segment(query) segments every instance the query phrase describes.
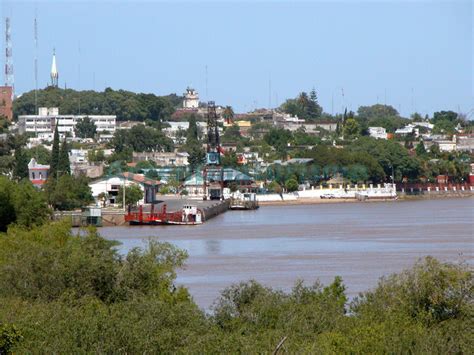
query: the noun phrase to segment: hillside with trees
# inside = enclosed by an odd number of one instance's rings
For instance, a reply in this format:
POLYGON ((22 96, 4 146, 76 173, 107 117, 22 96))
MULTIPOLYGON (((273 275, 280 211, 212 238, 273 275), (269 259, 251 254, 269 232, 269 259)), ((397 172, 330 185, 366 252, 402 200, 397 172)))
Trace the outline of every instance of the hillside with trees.
MULTIPOLYGON (((158 96, 153 94, 137 93, 124 90, 114 90, 110 88, 106 88, 103 92, 99 92, 90 90, 82 91, 78 91, 71 89, 63 89, 50 86, 44 89, 38 90, 38 107, 58 107, 60 114, 111 115, 116 115, 118 121, 129 120, 145 121, 144 120, 161 121, 169 119, 177 107, 181 106, 182 102, 182 97, 172 94, 165 96, 158 96)), ((16 118, 20 115, 35 114, 35 94, 33 90, 23 94, 14 101, 13 106, 14 117, 16 118)))

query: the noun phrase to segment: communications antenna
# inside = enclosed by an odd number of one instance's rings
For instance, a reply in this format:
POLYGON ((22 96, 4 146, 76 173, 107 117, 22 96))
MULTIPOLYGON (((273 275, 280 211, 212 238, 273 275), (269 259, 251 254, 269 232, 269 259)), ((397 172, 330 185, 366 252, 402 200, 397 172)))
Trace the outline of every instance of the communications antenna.
POLYGON ((34 35, 35 49, 34 66, 35 86, 35 112, 37 115, 38 111, 38 98, 37 94, 38 86, 38 34, 37 21, 36 12, 35 10, 34 29, 34 35))
POLYGON ((6 57, 5 62, 5 85, 12 87, 12 99, 14 96, 14 74, 13 65, 12 50, 11 29, 10 18, 6 16, 5 39, 5 53, 6 57))

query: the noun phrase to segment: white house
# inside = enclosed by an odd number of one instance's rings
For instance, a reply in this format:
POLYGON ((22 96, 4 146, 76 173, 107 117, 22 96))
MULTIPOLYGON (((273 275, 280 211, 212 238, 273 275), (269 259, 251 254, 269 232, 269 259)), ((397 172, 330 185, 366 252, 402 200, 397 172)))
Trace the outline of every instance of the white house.
POLYGON ((379 139, 387 139, 387 133, 385 128, 381 127, 369 127, 368 130, 369 135, 374 138, 379 139))
POLYGON ((144 196, 138 203, 153 203, 156 199, 156 194, 161 183, 159 181, 147 178, 143 175, 126 172, 117 176, 104 178, 99 179, 90 183, 89 186, 91 189, 93 197, 97 200, 100 194, 105 194, 108 204, 115 204, 120 187, 126 186, 137 185, 144 192, 144 196))

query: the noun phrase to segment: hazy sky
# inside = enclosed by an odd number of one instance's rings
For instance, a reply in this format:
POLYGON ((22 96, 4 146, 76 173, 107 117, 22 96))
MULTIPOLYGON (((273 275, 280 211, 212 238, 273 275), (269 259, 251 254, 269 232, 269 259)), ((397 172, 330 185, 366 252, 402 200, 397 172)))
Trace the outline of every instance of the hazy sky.
POLYGON ((246 1, 203 2, 199 1, 36 1, 0 0, 2 14, 2 46, 5 14, 11 16, 16 93, 34 89, 34 46, 33 23, 36 10, 38 23, 39 88, 49 83, 52 50, 56 47, 60 87, 102 90, 106 87, 159 94, 182 93, 189 84, 199 91, 202 101, 214 100, 219 104, 231 105, 239 112, 261 107, 275 106, 288 98, 315 87, 325 112, 340 112, 344 106, 355 111, 358 106, 385 102, 392 105, 406 116, 415 110, 424 114, 443 109, 466 112, 474 108, 473 59, 473 6, 471 1, 346 1, 342 2, 246 1))

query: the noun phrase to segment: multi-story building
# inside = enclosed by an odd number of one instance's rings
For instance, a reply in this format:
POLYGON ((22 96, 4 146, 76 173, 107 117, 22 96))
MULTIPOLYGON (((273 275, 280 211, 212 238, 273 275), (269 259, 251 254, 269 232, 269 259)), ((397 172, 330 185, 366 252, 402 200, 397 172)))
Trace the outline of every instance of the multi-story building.
POLYGON ((75 128, 78 121, 87 117, 96 125, 97 132, 100 134, 106 134, 113 135, 116 129, 116 115, 59 115, 59 108, 49 108, 41 107, 38 111, 38 115, 20 115, 18 121, 19 133, 33 133, 36 135, 54 132, 56 125, 58 125, 59 134, 75 136, 75 128))
POLYGON ((12 95, 13 95, 11 86, 0 86, 0 117, 5 116, 8 121, 12 121, 13 116, 12 107, 12 95))

